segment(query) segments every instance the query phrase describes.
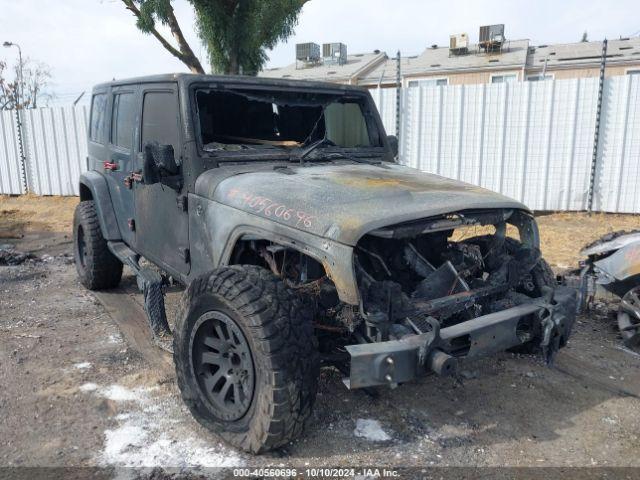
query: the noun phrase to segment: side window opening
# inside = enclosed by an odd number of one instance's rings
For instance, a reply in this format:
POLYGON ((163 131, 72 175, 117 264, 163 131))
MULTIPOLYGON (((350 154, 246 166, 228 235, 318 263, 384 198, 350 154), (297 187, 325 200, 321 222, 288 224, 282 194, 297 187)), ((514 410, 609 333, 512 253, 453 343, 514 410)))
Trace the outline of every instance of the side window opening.
POLYGON ((161 144, 169 144, 173 145, 177 160, 179 156, 179 113, 176 93, 172 91, 154 91, 144 93, 141 136, 140 151, 147 142, 157 142, 161 144))
POLYGON ((94 142, 100 143, 104 143, 104 127, 107 95, 104 93, 93 94, 91 106, 89 135, 89 139, 94 142))
POLYGON ((128 92, 126 93, 118 93, 114 95, 114 100, 113 104, 111 130, 111 144, 127 149, 131 149, 132 145, 133 133, 135 126, 135 94, 128 92))
POLYGON ((351 102, 348 103, 332 103, 326 106, 324 114, 326 133, 326 137, 337 145, 349 148, 360 146, 371 146, 365 118, 359 104, 351 102))

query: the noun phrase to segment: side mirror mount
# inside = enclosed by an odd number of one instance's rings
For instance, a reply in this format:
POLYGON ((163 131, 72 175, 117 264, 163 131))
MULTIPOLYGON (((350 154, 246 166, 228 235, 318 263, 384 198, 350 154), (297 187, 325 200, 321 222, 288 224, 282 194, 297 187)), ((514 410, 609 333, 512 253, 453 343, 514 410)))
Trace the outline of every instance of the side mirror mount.
POLYGON ((394 156, 395 157, 399 156, 398 155, 399 146, 398 139, 395 135, 388 135, 387 138, 387 142, 389 145, 394 156))
POLYGON ((176 190, 180 190, 182 183, 182 178, 179 172, 179 168, 175 160, 174 150, 172 144, 160 144, 157 142, 149 142, 144 145, 143 176, 145 184, 161 183, 170 187, 176 190))

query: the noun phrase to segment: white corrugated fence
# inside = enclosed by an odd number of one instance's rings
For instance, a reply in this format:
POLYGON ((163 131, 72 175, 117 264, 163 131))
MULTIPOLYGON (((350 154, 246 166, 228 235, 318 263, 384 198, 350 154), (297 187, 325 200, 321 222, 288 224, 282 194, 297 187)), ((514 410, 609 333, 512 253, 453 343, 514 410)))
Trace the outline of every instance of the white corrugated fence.
MULTIPOLYGON (((488 188, 521 201, 536 210, 587 210, 597 109, 598 78, 585 78, 554 81, 407 88, 402 91, 400 123, 400 161, 407 165, 488 188)), ((640 76, 625 75, 605 79, 596 167, 593 210, 609 212, 640 213, 640 192, 637 186, 640 181, 640 76)), ((377 89, 373 95, 388 133, 395 133, 396 113, 395 89, 377 89)))
MULTIPOLYGON (((420 169, 479 185, 517 199, 536 210, 587 210, 598 97, 598 78, 585 78, 554 81, 404 88, 401 95, 400 130, 400 162, 420 169)), ((29 191, 45 195, 78 195, 77 178, 86 167, 87 107, 60 107, 20 111, 21 129, 15 111, 0 111, 0 193, 24 193, 24 180, 29 191), (18 133, 22 132, 22 150, 18 133)), ((605 79, 592 207, 598 211, 640 213, 640 98, 640 76, 627 75, 605 79)), ((387 131, 391 134, 396 132, 396 88, 371 91, 387 131)))
POLYGON ((19 137, 18 132, 18 119, 15 111, 7 110, 0 112, 0 193, 11 194, 15 194, 24 193, 23 177, 19 137))

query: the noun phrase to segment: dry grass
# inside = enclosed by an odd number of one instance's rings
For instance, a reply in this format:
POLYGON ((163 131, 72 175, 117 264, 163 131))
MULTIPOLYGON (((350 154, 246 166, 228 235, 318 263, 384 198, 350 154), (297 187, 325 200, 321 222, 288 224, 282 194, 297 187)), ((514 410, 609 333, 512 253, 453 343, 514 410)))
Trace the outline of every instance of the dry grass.
POLYGON ((640 229, 640 215, 595 213, 591 214, 581 212, 579 213, 557 213, 537 215, 541 240, 541 248, 543 255, 551 265, 560 269, 575 268, 580 258, 579 251, 587 244, 610 232, 622 230, 631 230, 640 229))
POLYGON ((67 233, 71 232, 74 208, 79 201, 78 197, 67 197, 53 196, 49 197, 32 195, 11 196, 5 195, 0 195, 0 238, 12 238, 21 237, 26 233, 40 231, 67 233))
MULTIPOLYGON (((580 259, 579 252, 584 245, 611 231, 640 229, 640 215, 568 213, 537 214, 540 230, 542 254, 556 268, 563 269, 575 267, 580 259)), ((39 231, 69 233, 71 229, 74 208, 78 201, 78 197, 45 197, 32 195, 14 196, 0 195, 0 238, 18 237, 26 233, 39 231)), ((491 232, 484 229, 465 233, 465 235, 477 235, 491 232)))

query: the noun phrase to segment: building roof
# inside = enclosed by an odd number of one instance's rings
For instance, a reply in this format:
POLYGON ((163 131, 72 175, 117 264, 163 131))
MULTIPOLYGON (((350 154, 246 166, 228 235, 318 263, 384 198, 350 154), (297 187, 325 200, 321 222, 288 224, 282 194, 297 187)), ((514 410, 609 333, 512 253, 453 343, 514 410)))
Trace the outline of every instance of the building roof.
POLYGON ((342 65, 321 63, 316 65, 305 67, 293 63, 285 67, 268 69, 259 73, 259 76, 273 78, 285 78, 307 80, 319 80, 335 82, 348 82, 353 79, 358 77, 364 72, 374 67, 386 59, 386 54, 380 52, 376 53, 355 54, 348 55, 346 63, 342 65))
MULTIPOLYGON (((411 57, 402 57, 401 62, 401 72, 403 77, 412 76, 431 75, 441 73, 460 71, 473 71, 490 69, 501 70, 505 69, 524 68, 529 44, 529 40, 514 40, 505 42, 501 52, 486 53, 478 49, 477 45, 470 45, 467 54, 461 55, 451 55, 448 47, 429 47, 422 54, 411 57)), ((388 59, 386 62, 371 70, 359 79, 359 84, 366 85, 395 82, 396 74, 396 59, 388 59)))
MULTIPOLYGON (((448 46, 426 48, 420 55, 401 57, 401 74, 403 78, 455 73, 484 71, 489 70, 542 69, 546 58, 548 69, 597 67, 601 61, 602 42, 583 42, 562 44, 531 46, 529 40, 507 40, 500 52, 485 52, 473 44, 469 46, 468 53, 463 55, 451 55, 448 46)), ((381 84, 388 85, 396 82, 397 62, 394 57, 388 57, 384 52, 349 55, 346 65, 328 64, 322 63, 304 68, 297 68, 295 63, 285 67, 266 70, 260 73, 261 77, 319 80, 340 83, 352 83, 369 87, 381 84)), ((640 37, 608 41, 607 60, 607 65, 630 63, 640 64, 640 37)))
MULTIPOLYGON (((527 64, 527 68, 542 69, 546 60, 548 69, 572 68, 590 66, 596 66, 600 64, 602 53, 602 42, 583 42, 564 44, 541 45, 530 47, 527 64)), ((640 37, 623 39, 609 40, 607 50, 607 65, 619 63, 633 62, 640 63, 640 37)))

